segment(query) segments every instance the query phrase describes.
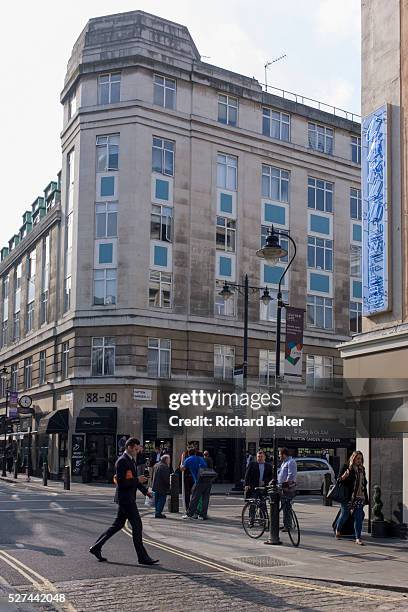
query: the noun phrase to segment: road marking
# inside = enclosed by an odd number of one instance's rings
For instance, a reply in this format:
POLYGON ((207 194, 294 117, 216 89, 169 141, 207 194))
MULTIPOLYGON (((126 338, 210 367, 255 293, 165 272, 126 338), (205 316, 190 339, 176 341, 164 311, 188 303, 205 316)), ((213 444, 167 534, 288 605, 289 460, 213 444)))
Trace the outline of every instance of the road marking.
MULTIPOLYGON (((156 542, 144 537, 144 542, 150 545, 186 559, 206 566, 221 572, 243 578, 249 578, 256 581, 265 582, 287 586, 300 590, 302 589, 345 596, 353 598, 361 598, 376 601, 381 600, 385 602, 402 601, 402 598, 398 598, 386 597, 375 594, 359 593, 355 593, 338 588, 328 587, 313 584, 305 582, 296 582, 291 580, 274 578, 269 576, 260 576, 239 570, 235 570, 228 567, 202 558, 195 555, 194 556, 164 544, 156 542)), ((126 525, 124 529, 125 533, 132 538, 132 533, 126 525)))
MULTIPOLYGON (((60 593, 53 583, 20 561, 10 554, 3 550, 0 550, 0 559, 11 567, 30 582, 37 590, 43 593, 47 593, 60 594, 60 593)), ((76 612, 76 609, 67 601, 63 602, 52 602, 55 608, 64 612, 76 612)))
POLYGON ((0 512, 5 512, 10 513, 15 512, 19 513, 28 512, 41 512, 45 513, 50 512, 59 512, 62 510, 71 510, 69 511, 86 510, 93 512, 97 510, 104 510, 108 508, 111 508, 111 504, 107 504, 104 506, 100 504, 99 507, 89 506, 78 507, 72 506, 53 508, 47 507, 49 508, 20 508, 4 509, 0 509, 0 512))

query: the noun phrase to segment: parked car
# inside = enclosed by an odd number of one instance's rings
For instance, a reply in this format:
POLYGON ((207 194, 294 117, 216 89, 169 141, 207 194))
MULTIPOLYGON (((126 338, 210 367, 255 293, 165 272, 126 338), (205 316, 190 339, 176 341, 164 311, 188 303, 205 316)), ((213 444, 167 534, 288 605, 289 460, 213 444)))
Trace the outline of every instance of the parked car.
POLYGON ((326 473, 330 473, 332 483, 335 483, 335 472, 326 459, 310 457, 295 457, 294 459, 297 465, 297 477, 296 482, 298 492, 317 492, 322 493, 323 489, 324 477, 326 473))

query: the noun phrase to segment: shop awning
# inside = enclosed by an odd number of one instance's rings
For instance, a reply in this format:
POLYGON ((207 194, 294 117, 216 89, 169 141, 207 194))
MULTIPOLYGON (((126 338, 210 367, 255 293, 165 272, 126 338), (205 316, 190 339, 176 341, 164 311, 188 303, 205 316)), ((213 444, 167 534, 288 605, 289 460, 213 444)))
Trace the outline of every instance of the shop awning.
POLYGON ((104 433, 109 434, 116 433, 116 429, 117 411, 116 407, 88 407, 81 409, 76 421, 76 433, 104 433))
POLYGON ((61 408, 48 414, 41 418, 38 428, 38 434, 48 434, 63 433, 68 431, 68 426, 69 412, 68 408, 61 408))

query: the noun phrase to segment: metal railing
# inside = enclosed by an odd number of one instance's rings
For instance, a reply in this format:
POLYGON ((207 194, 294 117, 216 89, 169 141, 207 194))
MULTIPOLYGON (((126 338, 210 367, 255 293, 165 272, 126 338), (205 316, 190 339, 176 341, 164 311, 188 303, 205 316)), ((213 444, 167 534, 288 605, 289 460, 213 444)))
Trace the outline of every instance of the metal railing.
POLYGON ((269 85, 261 84, 265 91, 291 101, 311 107, 316 109, 357 123, 361 123, 361 116, 357 114, 314 99, 269 85))

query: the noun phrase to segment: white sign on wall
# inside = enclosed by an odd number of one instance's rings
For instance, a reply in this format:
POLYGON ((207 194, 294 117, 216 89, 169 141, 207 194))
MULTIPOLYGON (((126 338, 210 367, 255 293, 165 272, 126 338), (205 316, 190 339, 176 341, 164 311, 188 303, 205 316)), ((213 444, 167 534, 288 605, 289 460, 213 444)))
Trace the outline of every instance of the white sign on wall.
POLYGON ((152 390, 146 389, 140 389, 134 388, 133 391, 133 399, 136 400, 144 401, 148 401, 152 400, 152 390))

